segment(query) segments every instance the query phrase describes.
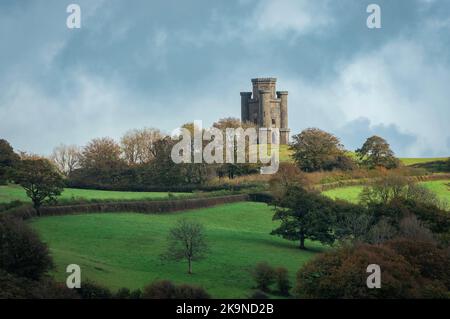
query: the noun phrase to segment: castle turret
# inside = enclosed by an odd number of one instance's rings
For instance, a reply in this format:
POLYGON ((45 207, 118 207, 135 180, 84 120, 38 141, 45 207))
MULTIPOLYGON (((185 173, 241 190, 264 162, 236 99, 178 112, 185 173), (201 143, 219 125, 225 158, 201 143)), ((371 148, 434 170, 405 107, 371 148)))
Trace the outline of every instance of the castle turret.
POLYGON ((248 121, 252 122, 259 128, 266 128, 269 130, 272 128, 280 128, 280 140, 281 144, 288 144, 290 131, 288 127, 288 107, 287 103, 288 93, 287 91, 276 91, 276 78, 254 78, 252 82, 253 89, 252 93, 248 92, 241 92, 241 119, 243 122, 248 121))
POLYGON ((288 92, 286 91, 277 91, 277 96, 279 100, 280 98, 280 128, 288 128, 288 113, 287 104, 288 92))
POLYGON ((251 98, 252 92, 241 92, 241 122, 245 122, 250 121, 249 106, 249 101, 251 98))

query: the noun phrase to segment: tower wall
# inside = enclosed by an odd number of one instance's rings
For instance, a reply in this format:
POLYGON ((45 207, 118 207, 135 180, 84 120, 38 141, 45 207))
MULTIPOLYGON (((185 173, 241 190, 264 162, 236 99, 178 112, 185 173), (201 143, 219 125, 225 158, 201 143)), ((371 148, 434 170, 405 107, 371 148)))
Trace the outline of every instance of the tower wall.
POLYGON ((290 131, 288 127, 288 91, 276 91, 276 78, 256 78, 252 80, 252 92, 241 92, 241 118, 242 122, 249 121, 255 123, 258 128, 268 128, 270 132, 270 128, 280 128, 280 144, 288 144, 290 131))
POLYGON ((271 96, 272 92, 269 90, 259 90, 260 102, 260 109, 263 111, 260 114, 261 121, 261 125, 260 126, 268 128, 272 127, 271 126, 271 96))
POLYGON ((249 105, 249 101, 251 97, 252 92, 241 92, 241 122, 245 122, 250 121, 249 105))
POLYGON ((278 93, 277 91, 277 96, 280 100, 280 128, 288 128, 288 110, 287 106, 288 100, 288 92, 286 91, 279 91, 278 93))

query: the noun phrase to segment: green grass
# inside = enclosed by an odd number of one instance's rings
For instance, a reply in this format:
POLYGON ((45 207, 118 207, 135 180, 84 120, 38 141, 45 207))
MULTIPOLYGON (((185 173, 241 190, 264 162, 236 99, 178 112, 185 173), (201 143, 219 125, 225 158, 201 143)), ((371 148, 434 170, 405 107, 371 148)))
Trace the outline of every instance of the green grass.
MULTIPOLYGON (((323 194, 333 199, 337 199, 337 198, 345 200, 356 203, 359 199, 359 195, 363 188, 363 186, 351 186, 349 187, 344 187, 332 189, 327 191, 323 192, 323 194)), ((440 180, 438 181, 432 181, 422 182, 419 184, 428 188, 437 194, 440 199, 446 201, 450 204, 450 188, 448 185, 450 182, 450 180, 440 180)))
POLYGON ((254 285, 249 272, 258 261, 266 261, 275 266, 283 266, 288 268, 293 283, 298 268, 318 252, 326 248, 315 242, 307 242, 308 251, 300 251, 295 243, 270 235, 271 230, 278 224, 272 221, 273 211, 267 204, 247 202, 218 206, 181 213, 150 215, 127 213, 77 215, 53 217, 46 217, 32 220, 31 224, 40 234, 42 239, 48 243, 56 265, 55 276, 58 280, 65 281, 65 267, 72 263, 80 265, 82 270, 82 278, 88 278, 105 285, 112 289, 117 289, 124 286, 132 289, 141 288, 156 279, 169 279, 175 282, 197 284, 206 288, 213 297, 228 298, 249 296, 254 285), (159 257, 166 245, 166 235, 180 217, 186 217, 201 222, 205 227, 210 250, 208 258, 193 263, 193 275, 187 275, 187 266, 185 262, 162 262, 159 257))
MULTIPOLYGON (((443 161, 445 162, 448 158, 449 157, 439 157, 435 158, 399 158, 402 163, 407 166, 409 166, 417 164, 425 164, 434 162, 443 161)), ((280 161, 283 162, 293 162, 293 159, 291 157, 292 151, 289 150, 289 146, 287 145, 280 145, 280 161)), ((356 155, 355 152, 349 151, 345 153, 352 158, 356 159, 356 155)))
POLYGON ((408 166, 418 164, 422 164, 440 161, 445 161, 448 159, 445 157, 441 158, 400 158, 400 159, 403 164, 408 166))
MULTIPOLYGON (((66 188, 58 199, 65 200, 138 200, 149 199, 168 198, 168 192, 132 192, 112 191, 92 190, 78 189, 66 188)), ((17 200, 25 202, 30 202, 30 201, 22 187, 15 185, 9 185, 5 186, 0 186, 0 203, 5 203, 17 200)), ((187 193, 171 193, 175 196, 185 196, 190 195, 187 193)))
POLYGON ((359 199, 359 195, 361 192, 363 188, 363 186, 351 186, 347 187, 342 187, 336 188, 329 190, 323 192, 324 195, 329 197, 333 199, 340 199, 355 203, 357 203, 359 199))

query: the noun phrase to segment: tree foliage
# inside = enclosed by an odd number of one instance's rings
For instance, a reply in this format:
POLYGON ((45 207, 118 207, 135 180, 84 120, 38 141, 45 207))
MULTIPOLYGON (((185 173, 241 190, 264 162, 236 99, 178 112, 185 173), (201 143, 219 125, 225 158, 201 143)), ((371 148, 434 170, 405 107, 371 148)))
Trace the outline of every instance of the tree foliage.
POLYGON ((386 140, 378 136, 372 136, 367 139, 361 148, 356 150, 356 153, 361 163, 365 166, 371 168, 380 167, 384 167, 388 169, 398 167, 400 163, 398 159, 394 156, 394 152, 391 150, 390 146, 386 140))
POLYGON ((20 159, 20 158, 14 151, 10 144, 4 139, 0 139, 0 185, 6 183, 12 175, 14 169, 17 165, 20 159))
POLYGON ((345 155, 344 148, 337 137, 329 133, 316 128, 309 128, 296 135, 293 136, 293 142, 290 147, 294 161, 301 170, 308 172, 323 170, 331 170, 335 168, 346 169, 350 169, 354 167, 352 160, 345 155))
POLYGON ((425 243, 414 240, 401 239, 388 242, 381 245, 358 244, 351 246, 344 246, 320 255, 309 262, 298 271, 295 291, 298 297, 305 298, 404 298, 440 298, 449 296, 448 275, 448 269, 450 262, 448 252, 430 243, 425 243), (368 274, 366 270, 369 264, 378 264, 382 271, 382 284, 380 289, 369 289, 366 284, 368 274))
POLYGON ((75 145, 66 145, 62 144, 54 149, 50 157, 52 161, 56 166, 60 172, 66 176, 69 176, 75 169, 79 168, 81 155, 80 149, 75 145))
POLYGON ((204 258, 208 250, 203 225, 197 222, 184 219, 180 219, 177 223, 175 227, 170 230, 168 237, 168 244, 167 251, 162 256, 163 259, 179 261, 185 259, 188 263, 188 273, 192 275, 192 262, 204 258))
POLYGON ((64 184, 63 178, 53 165, 47 159, 25 159, 27 160, 22 160, 16 174, 15 179, 25 190, 27 195, 33 201, 33 206, 40 216, 40 208, 44 202, 55 202, 58 195, 59 196, 63 190, 64 184))
POLYGON ((52 263, 47 246, 39 240, 38 235, 22 221, 6 217, 0 217, 0 269, 19 277, 24 277, 33 280, 39 280, 52 267, 52 263))
POLYGON ((335 237, 333 233, 334 216, 333 211, 333 201, 317 193, 307 191, 300 186, 296 185, 288 187, 282 196, 275 199, 272 204, 275 206, 275 213, 273 219, 282 221, 280 226, 271 232, 274 235, 278 235, 286 239, 300 242, 299 249, 306 249, 305 244, 305 239, 316 240, 326 244, 330 244, 334 242, 335 237))

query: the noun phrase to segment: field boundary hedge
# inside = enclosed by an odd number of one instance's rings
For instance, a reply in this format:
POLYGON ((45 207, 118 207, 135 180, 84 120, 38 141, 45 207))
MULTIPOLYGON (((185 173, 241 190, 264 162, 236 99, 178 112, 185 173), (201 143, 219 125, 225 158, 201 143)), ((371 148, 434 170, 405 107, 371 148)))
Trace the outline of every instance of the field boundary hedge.
MULTIPOLYGON (((135 201, 113 202, 92 203, 71 205, 55 206, 45 206, 40 209, 41 216, 54 216, 76 214, 98 213, 131 212, 151 214, 155 214, 179 211, 209 207, 224 204, 251 200, 248 194, 240 194, 238 195, 232 195, 216 197, 199 198, 156 201, 135 201)), ((19 218, 24 220, 38 216, 33 207, 28 205, 9 210, 2 213, 12 217, 19 218)))
MULTIPOLYGON (((331 183, 314 185, 314 189, 321 191, 321 192, 337 188, 344 187, 357 186, 366 185, 379 179, 380 178, 362 178, 360 179, 345 180, 331 183)), ((433 181, 450 179, 450 173, 444 174, 436 174, 416 176, 406 176, 410 181, 415 182, 420 182, 433 181)))

